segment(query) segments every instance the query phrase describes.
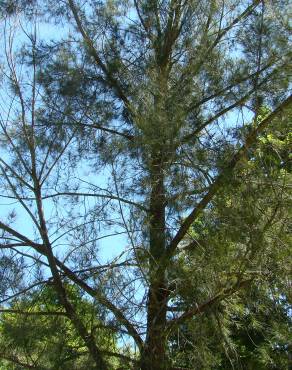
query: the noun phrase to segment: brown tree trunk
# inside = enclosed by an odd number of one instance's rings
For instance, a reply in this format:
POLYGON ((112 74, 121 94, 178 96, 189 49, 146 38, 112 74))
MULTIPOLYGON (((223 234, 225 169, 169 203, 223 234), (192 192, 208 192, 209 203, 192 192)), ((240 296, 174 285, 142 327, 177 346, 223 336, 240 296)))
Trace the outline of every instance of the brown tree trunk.
POLYGON ((169 368, 169 363, 166 352, 166 334, 165 336, 166 319, 165 286, 162 279, 161 280, 151 284, 150 286, 148 300, 147 325, 147 335, 145 343, 145 347, 141 357, 141 370, 165 370, 169 368))
POLYGON ((163 370, 168 368, 168 362, 166 352, 166 336, 165 332, 166 324, 167 290, 167 286, 165 276, 165 269, 161 268, 161 264, 165 249, 165 196, 163 166, 163 155, 160 149, 157 155, 153 158, 150 172, 151 180, 150 217, 150 258, 149 286, 147 308, 147 331, 144 350, 141 356, 141 370, 163 370))

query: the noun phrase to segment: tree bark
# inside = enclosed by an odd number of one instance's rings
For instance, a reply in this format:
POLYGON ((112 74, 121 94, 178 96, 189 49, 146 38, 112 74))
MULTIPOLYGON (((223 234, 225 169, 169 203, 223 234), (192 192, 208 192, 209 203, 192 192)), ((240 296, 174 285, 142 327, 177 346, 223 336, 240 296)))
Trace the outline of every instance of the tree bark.
POLYGON ((167 285, 165 275, 165 269, 161 268, 161 260, 164 254, 166 245, 165 234, 165 196, 163 166, 163 154, 159 148, 158 154, 152 156, 152 161, 150 173, 151 181, 150 214, 150 220, 149 277, 149 286, 147 308, 147 331, 144 349, 141 356, 141 370, 163 370, 168 368, 168 362, 166 352, 166 333, 167 293, 167 285))

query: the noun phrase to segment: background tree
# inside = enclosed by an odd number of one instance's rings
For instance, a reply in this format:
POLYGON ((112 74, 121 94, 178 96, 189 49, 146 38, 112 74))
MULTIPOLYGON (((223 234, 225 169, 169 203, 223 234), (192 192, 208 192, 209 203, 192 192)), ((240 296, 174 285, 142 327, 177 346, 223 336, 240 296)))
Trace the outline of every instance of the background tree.
MULTIPOLYGON (((230 299, 240 305, 254 285, 269 286, 271 261, 282 268, 271 271, 285 273, 286 245, 279 233, 286 217, 286 162, 274 165, 283 140, 285 147, 291 108, 289 93, 289 28, 286 1, 179 1, 68 1, 63 2, 11 1, 2 3, 4 51, 2 63, 1 148, 1 197, 9 203, 0 219, 3 278, 2 305, 16 295, 26 294, 35 285, 53 284, 60 305, 89 352, 96 369, 108 369, 112 366, 102 350, 96 334, 79 311, 66 282, 76 286, 104 311, 103 325, 115 330, 119 339, 130 345, 134 365, 137 351, 141 370, 167 369, 177 366, 168 339, 182 325, 193 324, 193 318, 230 299), (203 240, 189 260, 184 251, 198 244, 194 229, 203 240), (275 149, 261 152, 262 140, 267 140, 275 149), (260 137, 269 127, 273 127, 272 136, 260 137), (12 37, 21 29, 24 36, 12 37), (54 39, 49 40, 53 31, 58 31, 54 39), (264 159, 258 160, 257 149, 264 159), (285 137, 278 137, 277 130, 285 137)), ((215 357, 207 361, 209 368, 219 361, 215 357)), ((202 352, 197 351, 198 356, 189 366, 195 367, 202 352)), ((202 337, 208 348, 210 332, 202 337)), ((205 317, 200 315, 198 326, 204 323, 205 317)))
POLYGON ((288 125, 283 122, 280 130, 273 125, 260 137, 257 149, 249 154, 240 164, 234 172, 233 181, 218 194, 212 207, 193 224, 189 237, 182 246, 173 274, 180 297, 176 296, 176 304, 173 310, 186 311, 194 304, 194 297, 198 297, 198 305, 195 309, 196 316, 189 321, 184 320, 171 341, 172 352, 178 363, 191 366, 191 368, 202 368, 287 369, 289 346, 289 329, 291 318, 289 312, 291 305, 288 258, 290 249, 289 218, 286 208, 290 198, 290 186, 291 172, 289 154, 291 136, 288 125), (207 301, 208 304, 199 306, 200 301, 207 301), (202 332, 209 333, 202 341, 202 332), (282 248, 276 248, 280 241, 282 248), (200 316, 206 311, 206 317, 200 316), (215 298, 208 302, 210 296, 215 298))
MULTIPOLYGON (((20 369, 24 368, 45 369, 84 369, 93 368, 94 364, 89 355, 88 350, 68 319, 63 308, 59 305, 55 290, 52 286, 46 286, 43 290, 37 289, 20 299, 16 299, 10 307, 2 310, 0 327, 1 339, 0 345, 2 362, 1 369, 20 369)), ((80 292, 73 286, 66 286, 70 298, 75 304, 77 312, 91 327, 96 335, 98 346, 103 350, 105 355, 110 354, 112 355, 117 352, 117 347, 115 335, 110 329, 104 329, 101 321, 97 320, 102 316, 93 303, 81 297, 80 292)), ((111 360, 112 369, 122 364, 118 354, 116 360, 111 360)))

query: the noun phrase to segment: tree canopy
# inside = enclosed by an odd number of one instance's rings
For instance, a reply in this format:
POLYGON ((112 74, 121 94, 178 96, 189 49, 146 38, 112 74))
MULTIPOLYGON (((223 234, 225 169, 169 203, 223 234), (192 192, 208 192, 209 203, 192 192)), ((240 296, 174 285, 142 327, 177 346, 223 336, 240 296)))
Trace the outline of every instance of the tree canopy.
POLYGON ((289 204, 291 197, 291 129, 292 99, 290 93, 291 66, 289 10, 289 0, 147 0, 64 1, 10 0, 0 3, 2 40, 0 104, 0 278, 1 331, 4 339, 0 344, 3 366, 58 368, 133 369, 149 370, 255 368, 285 369, 288 365, 290 344, 287 333, 291 317, 289 286, 289 258, 291 239, 289 232, 289 204), (68 350, 74 358, 82 350, 87 355, 65 362, 68 350), (7 355, 6 341, 13 343, 7 355), (21 338, 23 327, 28 332, 21 338))

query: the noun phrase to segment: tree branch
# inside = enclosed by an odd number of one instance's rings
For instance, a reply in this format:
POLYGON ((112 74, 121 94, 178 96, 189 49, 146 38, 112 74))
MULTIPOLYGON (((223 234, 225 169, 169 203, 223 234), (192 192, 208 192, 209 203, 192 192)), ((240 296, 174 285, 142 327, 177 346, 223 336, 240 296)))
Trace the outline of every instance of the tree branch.
POLYGON ((14 309, 0 309, 0 313, 5 314, 5 313, 14 314, 27 315, 46 316, 67 316, 66 312, 54 311, 26 311, 14 309))
POLYGON ((23 362, 16 357, 14 356, 8 355, 2 352, 0 352, 0 358, 1 358, 5 360, 13 363, 21 367, 21 368, 28 369, 38 369, 38 366, 33 365, 26 363, 23 362))
POLYGON ((248 279, 250 280, 244 280, 239 282, 232 287, 233 288, 226 289, 199 305, 196 305, 189 310, 185 312, 180 316, 177 318, 173 319, 168 322, 168 330, 170 331, 176 326, 182 323, 187 319, 189 319, 198 314, 204 313, 207 310, 213 306, 217 303, 230 296, 237 292, 237 291, 251 283, 252 279, 248 279))
MULTIPOLYGON (((82 280, 72 271, 68 267, 55 257, 55 262, 56 264, 68 278, 80 287, 92 297, 96 299, 115 315, 115 316, 121 325, 125 326, 128 332, 133 338, 141 351, 143 344, 143 342, 139 334, 135 328, 126 317, 122 311, 118 308, 99 291, 94 289, 87 284, 82 280)), ((29 239, 0 221, 0 229, 5 231, 34 248, 37 252, 43 254, 41 255, 47 256, 48 252, 44 246, 40 244, 34 242, 29 239)))
POLYGON ((208 192, 196 206, 192 211, 186 218, 175 236, 169 245, 166 252, 166 260, 169 260, 173 254, 179 242, 183 240, 190 227, 218 192, 226 181, 226 180, 237 164, 244 156, 248 150, 256 141, 259 135, 275 118, 279 118, 283 112, 292 107, 292 96, 290 96, 276 109, 270 114, 254 129, 248 134, 246 138, 245 143, 236 153, 228 164, 217 177, 210 187, 208 192))
MULTIPOLYGON (((252 95, 256 91, 254 87, 253 89, 249 90, 245 95, 240 98, 234 103, 224 108, 208 119, 202 124, 195 129, 194 131, 189 134, 185 135, 181 140, 182 144, 187 142, 191 139, 195 137, 206 127, 211 123, 218 119, 232 110, 244 104, 252 95)), ((259 87, 263 85, 277 72, 278 68, 275 68, 272 72, 259 83, 258 82, 257 87, 259 87)), ((209 100, 209 99, 206 100, 202 102, 205 102, 209 100)))
POLYGON ((130 106, 129 101, 122 88, 120 84, 109 71, 107 67, 103 62, 100 57, 94 45, 92 40, 84 28, 73 0, 68 0, 68 3, 76 23, 78 29, 83 38, 83 39, 89 50, 91 54, 98 66, 99 66, 106 77, 105 83, 111 87, 114 91, 117 97, 122 100, 128 110, 130 106))

